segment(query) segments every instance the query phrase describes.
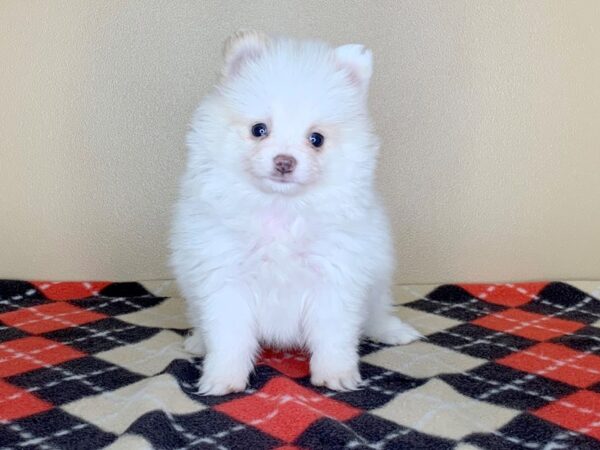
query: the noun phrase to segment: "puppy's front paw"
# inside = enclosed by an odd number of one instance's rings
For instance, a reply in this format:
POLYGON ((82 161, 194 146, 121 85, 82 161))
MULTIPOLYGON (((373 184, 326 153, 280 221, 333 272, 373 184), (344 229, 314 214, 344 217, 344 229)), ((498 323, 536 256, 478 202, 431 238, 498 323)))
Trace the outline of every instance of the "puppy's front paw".
POLYGON ((241 392, 246 388, 251 367, 252 366, 241 360, 234 363, 219 358, 214 355, 209 353, 204 362, 203 373, 200 379, 197 392, 201 395, 213 395, 218 396, 236 392, 241 392))
POLYGON ((421 334, 411 326, 403 322, 395 316, 387 316, 384 321, 375 325, 371 331, 367 333, 368 337, 379 342, 390 345, 400 345, 409 343, 424 338, 421 334))
POLYGON ((183 345, 186 352, 199 356, 204 356, 206 352, 204 341, 201 335, 198 331, 194 331, 186 337, 183 345))
POLYGON ((235 379, 231 377, 224 376, 218 377, 214 377, 211 375, 205 374, 200 378, 197 394, 204 395, 220 396, 243 391, 246 387, 247 383, 247 379, 235 379))
POLYGON ((316 386, 323 386, 336 391, 345 391, 356 390, 361 383, 361 378, 357 362, 346 363, 336 362, 333 358, 327 362, 321 361, 311 361, 311 383, 316 386))

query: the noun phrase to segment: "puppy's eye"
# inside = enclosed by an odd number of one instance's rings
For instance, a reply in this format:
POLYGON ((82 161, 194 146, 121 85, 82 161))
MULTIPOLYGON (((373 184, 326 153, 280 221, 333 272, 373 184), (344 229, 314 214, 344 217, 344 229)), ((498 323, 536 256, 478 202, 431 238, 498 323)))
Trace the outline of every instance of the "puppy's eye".
POLYGON ((268 129, 266 124, 262 123, 258 123, 254 125, 253 125, 251 129, 252 134, 253 136, 258 138, 265 137, 268 135, 268 129))
POLYGON ((309 137, 309 141, 313 147, 318 148, 322 146, 324 142, 324 137, 320 133, 314 132, 309 137))

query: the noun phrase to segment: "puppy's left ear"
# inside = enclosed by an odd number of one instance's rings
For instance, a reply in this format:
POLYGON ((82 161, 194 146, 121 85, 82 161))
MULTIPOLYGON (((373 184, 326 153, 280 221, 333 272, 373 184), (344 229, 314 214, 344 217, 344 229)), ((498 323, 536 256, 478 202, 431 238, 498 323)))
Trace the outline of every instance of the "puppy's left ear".
POLYGON ((352 84, 357 86, 363 94, 367 93, 372 73, 372 51, 360 44, 349 44, 338 47, 334 50, 336 59, 338 66, 346 72, 349 79, 352 84))

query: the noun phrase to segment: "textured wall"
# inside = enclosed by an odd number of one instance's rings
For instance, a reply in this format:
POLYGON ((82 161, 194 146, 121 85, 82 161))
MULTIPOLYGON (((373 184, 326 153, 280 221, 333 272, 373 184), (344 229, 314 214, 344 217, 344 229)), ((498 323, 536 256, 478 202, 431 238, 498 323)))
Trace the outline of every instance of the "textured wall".
POLYGON ((166 267, 166 238, 171 206, 184 160, 184 134, 194 107, 216 78, 223 38, 239 27, 322 38, 336 43, 361 42, 373 48, 376 65, 371 97, 372 109, 384 144, 379 181, 392 217, 401 264, 396 277, 399 282, 432 282, 448 280, 495 280, 561 277, 600 277, 600 3, 596 1, 360 1, 128 1, 120 2, 3 0, 0 9, 0 277, 71 278, 153 278, 170 276, 166 267))

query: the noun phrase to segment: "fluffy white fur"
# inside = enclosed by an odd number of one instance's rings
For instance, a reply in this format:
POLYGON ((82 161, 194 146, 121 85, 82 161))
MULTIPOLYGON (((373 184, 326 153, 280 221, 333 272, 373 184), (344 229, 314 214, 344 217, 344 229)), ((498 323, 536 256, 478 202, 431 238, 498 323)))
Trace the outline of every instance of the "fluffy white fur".
POLYGON ((189 352, 206 355, 199 390, 202 394, 218 395, 244 390, 260 345, 279 347, 304 347, 310 352, 311 382, 337 390, 356 388, 360 382, 357 348, 361 335, 389 344, 405 344, 420 337, 416 331, 389 313, 393 254, 388 221, 372 183, 379 145, 367 112, 367 91, 372 69, 371 52, 358 44, 332 48, 321 42, 268 37, 259 33, 243 32, 233 35, 225 45, 225 65, 219 85, 198 107, 188 138, 189 156, 177 206, 172 235, 172 267, 188 306, 188 313, 195 330, 184 343, 189 352), (294 172, 283 177, 274 176, 274 158, 282 153, 298 160, 294 172), (269 135, 258 139, 250 131, 255 123, 266 123, 269 135), (322 147, 316 150, 307 139, 315 131, 326 138, 322 147))

